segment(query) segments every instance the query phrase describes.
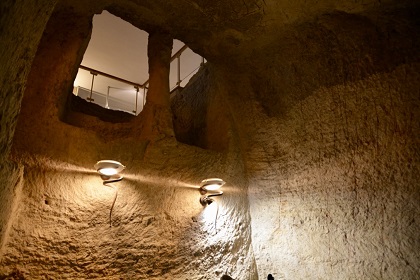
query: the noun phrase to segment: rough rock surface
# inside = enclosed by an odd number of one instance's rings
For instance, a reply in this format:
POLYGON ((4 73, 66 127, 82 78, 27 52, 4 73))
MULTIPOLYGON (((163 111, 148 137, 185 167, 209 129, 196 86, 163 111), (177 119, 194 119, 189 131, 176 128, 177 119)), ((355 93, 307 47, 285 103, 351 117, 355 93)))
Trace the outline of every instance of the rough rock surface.
POLYGON ((235 279, 265 279, 270 272, 276 279, 417 279, 420 275, 420 204, 420 82, 418 2, 414 1, 276 1, 272 0, 182 1, 65 1, 38 1, 32 6, 23 1, 2 1, 1 33, 1 74, 0 195, 1 217, 0 278, 23 279, 86 279, 217 279, 231 277, 235 279), (68 98, 73 80, 90 36, 92 16, 104 8, 150 33, 159 32, 182 40, 208 59, 208 63, 185 90, 174 97, 170 109, 165 60, 156 70, 155 94, 139 116, 123 122, 105 122, 96 117, 72 110, 68 98), (124 180, 111 187, 104 186, 92 167, 95 161, 106 158, 119 160, 127 166, 124 180), (206 177, 221 177, 227 181, 224 195, 205 209, 200 205, 197 184, 206 177), (118 195, 110 220, 109 211, 117 187, 118 195))
POLYGON ((25 164, 24 183, 18 210, 18 218, 14 221, 7 246, 1 262, 1 275, 19 274, 31 279, 47 277, 54 279, 81 279, 85 278, 116 279, 216 279, 226 272, 240 279, 246 279, 255 274, 250 238, 250 221, 247 204, 246 185, 243 179, 243 171, 236 158, 226 159, 219 154, 205 152, 182 145, 163 148, 161 143, 149 149, 143 163, 123 161, 127 166, 124 180, 113 185, 118 188, 118 196, 112 214, 112 228, 109 223, 109 212, 116 189, 101 185, 102 181, 92 169, 44 159, 25 164), (204 210, 200 203, 197 185, 201 179, 211 175, 224 177, 229 183, 224 195, 204 210))
POLYGON ((420 241, 418 236, 420 207, 419 162, 420 131, 419 122, 419 64, 399 67, 390 73, 374 75, 365 80, 318 90, 311 96, 298 103, 281 119, 267 119, 264 125, 259 125, 258 142, 253 148, 250 157, 252 163, 249 187, 253 235, 253 244, 260 277, 269 272, 281 279, 415 279, 420 275, 419 254, 420 241))
POLYGON ((8 234, 8 241, 1 252, 0 277, 37 279, 46 277, 74 279, 89 278, 116 279, 216 279, 227 273, 238 279, 251 279, 256 277, 256 268, 251 245, 251 233, 246 181, 239 150, 231 149, 225 153, 210 152, 203 149, 180 144, 175 141, 170 113, 168 81, 164 80, 165 73, 169 80, 163 61, 169 60, 170 48, 159 54, 159 39, 148 55, 156 58, 151 61, 151 81, 146 108, 139 117, 124 123, 104 122, 94 116, 73 112, 66 102, 82 54, 89 38, 93 12, 83 12, 60 4, 55 10, 46 28, 33 63, 22 105, 13 145, 13 158, 23 170, 22 179, 16 194, 10 192, 17 206, 16 214, 10 220, 11 228, 8 234), (118 184, 119 194, 112 216, 112 227, 109 226, 109 212, 115 190, 102 185, 102 181, 93 169, 95 161, 106 158, 118 160, 127 165, 126 178, 118 184), (199 202, 198 183, 207 177, 220 177, 229 182, 225 189, 225 195, 205 209, 199 202), (69 117, 75 117, 71 126, 68 121, 69 117))
POLYGON ((173 118, 174 132, 178 141, 183 143, 217 151, 225 151, 229 148, 230 130, 231 130, 230 123, 229 105, 225 100, 226 93, 223 86, 220 86, 212 73, 212 66, 208 64, 203 66, 197 74, 193 76, 191 80, 182 91, 171 94, 171 106, 173 118))
POLYGON ((1 1, 0 6, 0 88, 0 178, 1 183, 0 192, 0 255, 4 242, 5 236, 10 225, 8 222, 13 210, 13 202, 19 191, 17 189, 20 173, 16 171, 16 164, 9 162, 8 157, 10 150, 20 108, 21 101, 26 84, 26 80, 31 67, 31 63, 35 55, 37 47, 48 19, 54 7, 56 0, 46 0, 28 3, 25 1, 1 1))
MULTIPOLYGON (((420 173, 420 138, 419 29, 416 8, 372 11, 362 15, 336 13, 320 16, 316 20, 298 25, 272 39, 275 45, 269 44, 255 52, 254 69, 250 84, 253 90, 244 106, 237 100, 238 116, 248 113, 250 117, 243 125, 243 134, 249 137, 246 159, 253 234, 253 245, 260 279, 271 273, 278 279, 414 279, 420 276, 419 253, 420 173)), ((240 96, 242 88, 233 93, 240 96)))

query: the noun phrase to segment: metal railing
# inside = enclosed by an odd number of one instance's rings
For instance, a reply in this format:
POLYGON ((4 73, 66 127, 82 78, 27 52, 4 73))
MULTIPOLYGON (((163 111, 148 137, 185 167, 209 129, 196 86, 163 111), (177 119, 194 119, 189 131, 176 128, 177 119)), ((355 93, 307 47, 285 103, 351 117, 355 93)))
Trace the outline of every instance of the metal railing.
MULTIPOLYGON (((143 89, 143 100, 144 100, 146 92, 146 87, 147 83, 141 84, 130 81, 98 70, 88 67, 81 65, 78 67, 83 70, 89 71, 92 76, 92 78, 89 97, 85 98, 90 102, 93 102, 94 100, 92 97, 94 91, 93 90, 95 76, 100 75, 114 80, 120 82, 130 85, 132 85, 136 91, 135 109, 136 110, 130 111, 136 115, 137 115, 138 101, 138 95, 140 88, 143 89)), ((111 88, 118 89, 120 88, 108 86, 108 88, 106 96, 106 103, 105 108, 109 109, 109 96, 110 90, 111 88)), ((144 103, 143 101, 143 105, 144 107, 144 103)))
MULTIPOLYGON (((124 90, 124 89, 108 85, 106 95, 101 93, 94 90, 95 77, 99 75, 125 84, 133 86, 136 91, 135 105, 135 109, 130 111, 124 110, 123 111, 137 115, 144 107, 148 89, 149 79, 148 79, 142 84, 130 81, 107 73, 88 67, 81 65, 80 64, 79 68, 86 71, 89 71, 92 76, 89 94, 89 96, 85 98, 90 102, 94 102, 95 100, 93 97, 94 93, 97 97, 98 95, 105 96, 105 104, 103 107, 109 109, 110 91, 111 89, 124 90), (139 92, 141 88, 143 92, 143 99, 142 106, 141 110, 138 110, 138 106, 139 92)), ((176 70, 177 68, 176 82, 175 86, 170 89, 171 93, 175 88, 181 87, 181 83, 184 81, 201 67, 205 63, 204 58, 201 58, 201 62, 200 65, 182 79, 181 78, 181 56, 188 48, 186 44, 173 55, 171 57, 170 63, 177 60, 176 70)), ((85 91, 87 90, 82 87, 78 87, 85 91)), ((102 105, 97 103, 95 104, 102 105)))

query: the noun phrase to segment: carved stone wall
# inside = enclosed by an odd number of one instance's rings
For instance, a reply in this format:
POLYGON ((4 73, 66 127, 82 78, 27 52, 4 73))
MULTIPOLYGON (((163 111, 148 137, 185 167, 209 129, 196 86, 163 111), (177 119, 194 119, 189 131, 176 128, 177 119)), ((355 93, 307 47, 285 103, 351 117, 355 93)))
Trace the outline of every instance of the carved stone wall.
POLYGON ((35 3, 23 1, 3 1, 0 5, 0 65, 0 156, 0 256, 10 225, 9 220, 14 214, 14 201, 19 192, 21 173, 20 168, 15 164, 8 160, 8 156, 10 152, 15 128, 22 98, 26 85, 26 80, 43 31, 56 2, 55 0, 46 0, 35 3))
MULTIPOLYGON (((338 13, 320 16, 314 21, 300 24, 286 32, 273 33, 272 43, 255 52, 255 58, 252 62, 249 87, 253 90, 237 101, 237 120, 247 113, 248 117, 241 129, 248 148, 246 159, 254 249, 260 280, 270 273, 278 279, 414 279, 420 275, 419 233, 420 193, 419 163, 420 125, 419 42, 419 30, 414 9, 391 9, 372 12, 361 15, 338 13)), ((230 89, 236 96, 245 91, 244 87, 230 89)), ((236 84, 248 84, 235 77, 236 84)), ((225 84, 234 84, 232 79, 225 84)))
MULTIPOLYGON (((228 275, 236 279, 266 279, 269 272, 276 279, 417 279, 419 274, 420 150, 420 79, 418 5, 415 1, 316 1, 218 1, 209 4, 202 1, 136 1, 63 1, 54 6, 54 1, 39 1, 32 6, 22 1, 3 1, 1 5, 1 56, 0 211, 0 277, 15 279, 61 278, 138 279, 219 279, 228 275), (154 99, 140 116, 120 122, 110 122, 73 110, 68 102, 72 83, 89 39, 91 17, 105 8, 147 32, 158 31, 182 40, 207 59, 208 63, 185 90, 172 99, 171 109, 167 97, 154 99), (127 166, 124 180, 111 187, 104 186, 92 166, 99 159, 117 159, 127 166), (205 208, 199 203, 198 183, 207 177, 222 177, 227 183, 222 196, 205 208), (109 212, 117 187, 118 195, 111 217, 109 212), (169 116, 172 109, 173 127, 169 116)), ((167 87, 165 81, 154 88, 156 92, 165 93, 167 87)), ((166 76, 167 68, 157 68, 156 76, 166 76)))
POLYGON ((174 139, 170 113, 168 75, 169 65, 163 66, 169 59, 171 43, 161 53, 162 42, 171 42, 169 33, 161 40, 154 41, 149 52, 152 76, 146 109, 139 116, 122 123, 105 122, 94 116, 72 111, 68 101, 73 80, 90 36, 91 19, 96 8, 84 10, 60 3, 54 11, 46 27, 29 75, 13 144, 12 158, 19 166, 14 177, 18 190, 11 194, 16 206, 16 214, 8 220, 10 227, 0 262, 0 277, 13 278, 51 278, 158 279, 216 279, 227 273, 238 279, 251 279, 256 277, 256 268, 251 245, 250 217, 248 207, 246 178, 238 149, 233 149, 220 153, 181 144, 174 139), (104 186, 98 174, 93 169, 93 164, 99 159, 115 159, 126 165, 125 179, 111 187, 104 186), (203 207, 199 202, 199 183, 207 177, 220 177, 227 181, 224 195, 208 207, 203 207), (118 196, 111 218, 109 212, 117 188, 118 196))

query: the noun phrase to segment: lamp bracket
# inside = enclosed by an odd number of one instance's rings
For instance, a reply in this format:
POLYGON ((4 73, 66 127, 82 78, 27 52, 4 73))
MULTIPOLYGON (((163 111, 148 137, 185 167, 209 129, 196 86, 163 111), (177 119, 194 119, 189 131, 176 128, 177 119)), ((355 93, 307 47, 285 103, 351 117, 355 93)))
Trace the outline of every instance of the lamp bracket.
MULTIPOLYGON (((219 196, 223 195, 223 191, 217 191, 219 192, 209 194, 209 195, 202 196, 200 199, 200 202, 204 207, 206 204, 209 205, 214 201, 211 197, 219 196)), ((204 195, 206 192, 204 189, 205 192, 204 195)))
POLYGON ((113 175, 115 176, 100 175, 100 176, 103 181, 103 183, 104 185, 108 183, 118 182, 122 180, 125 177, 121 176, 117 176, 113 175))

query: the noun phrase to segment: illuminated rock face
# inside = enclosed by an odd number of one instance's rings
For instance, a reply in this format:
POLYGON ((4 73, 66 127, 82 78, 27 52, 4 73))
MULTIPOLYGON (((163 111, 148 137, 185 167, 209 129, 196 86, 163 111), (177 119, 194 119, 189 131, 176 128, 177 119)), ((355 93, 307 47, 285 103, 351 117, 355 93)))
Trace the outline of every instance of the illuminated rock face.
POLYGON ((60 4, 55 9, 46 27, 30 72, 24 97, 14 139, 12 156, 20 168, 12 176, 17 192, 9 192, 17 207, 9 221, 10 226, 0 262, 0 275, 9 277, 40 278, 45 277, 75 279, 85 278, 124 279, 216 279, 228 274, 238 279, 251 279, 257 277, 251 242, 251 233, 246 178, 238 148, 219 153, 179 143, 175 140, 170 111, 168 78, 170 47, 167 33, 156 28, 149 53, 151 78, 147 105, 139 117, 130 119, 126 122, 104 122, 95 117, 71 110, 67 98, 90 33, 90 21, 94 12, 60 4), (110 221, 109 213, 116 189, 103 185, 99 176, 93 169, 93 164, 100 159, 119 160, 127 166, 124 180, 114 185, 120 189, 110 221), (220 177, 229 182, 225 188, 225 194, 208 207, 200 205, 198 184, 207 177, 220 177), (160 37, 159 31, 167 35, 160 37))
POLYGON ((412 279, 418 277, 420 254, 415 248, 420 248, 418 216, 420 212, 419 151, 420 114, 418 32, 412 12, 405 10, 396 10, 382 14, 378 12, 362 16, 338 13, 321 16, 312 22, 300 24, 288 31, 277 34, 276 46, 268 45, 258 52, 254 61, 252 84, 254 93, 251 97, 255 103, 244 106, 238 115, 250 114, 246 126, 250 144, 246 160, 254 249, 260 279, 271 273, 281 279, 412 279))
POLYGON ((15 11, 3 25, 8 28, 1 38, 17 49, 2 53, 1 60, 11 70, 1 72, 2 97, 1 110, 1 225, 0 277, 20 278, 185 279, 253 279, 266 279, 269 272, 276 279, 415 279, 419 274, 419 174, 420 120, 419 28, 416 22, 416 7, 377 4, 374 0, 360 6, 352 1, 320 1, 309 7, 306 2, 228 1, 203 4, 199 1, 174 6, 169 1, 126 1, 59 2, 50 18, 55 1, 45 2, 38 10, 15 1, 2 5, 15 11), (147 32, 161 32, 182 39, 210 61, 185 89, 173 97, 169 106, 165 77, 167 55, 153 53, 162 64, 153 70, 156 75, 155 94, 139 117, 120 123, 107 122, 72 110, 67 100, 71 85, 89 38, 91 16, 105 8, 147 32), (115 159, 126 165, 125 180, 114 184, 119 194, 110 218, 109 213, 116 189, 104 185, 92 166, 99 159, 115 159), (216 198, 217 202, 203 208, 199 201, 198 183, 207 177, 221 177, 227 182, 223 196, 216 198), (43 10, 33 18, 19 19, 19 15, 43 10), (29 57, 23 62, 19 60, 26 51, 29 57), (19 43, 13 34, 22 32, 19 43), (15 118, 20 110, 18 126, 15 118))
POLYGON ((414 248, 419 248, 418 232, 419 166, 415 162, 419 145, 418 138, 419 126, 411 121, 419 118, 418 103, 419 94, 412 87, 419 87, 418 64, 399 66, 389 73, 376 74, 366 79, 352 83, 320 89, 294 106, 281 119, 267 119, 264 125, 259 126, 257 135, 270 135, 270 138, 256 136, 261 145, 256 145, 250 153, 250 158, 254 163, 250 169, 249 194, 251 209, 254 248, 259 272, 268 271, 286 279, 324 278, 331 279, 347 279, 398 278, 411 279, 419 273, 417 263, 420 256, 414 248))

